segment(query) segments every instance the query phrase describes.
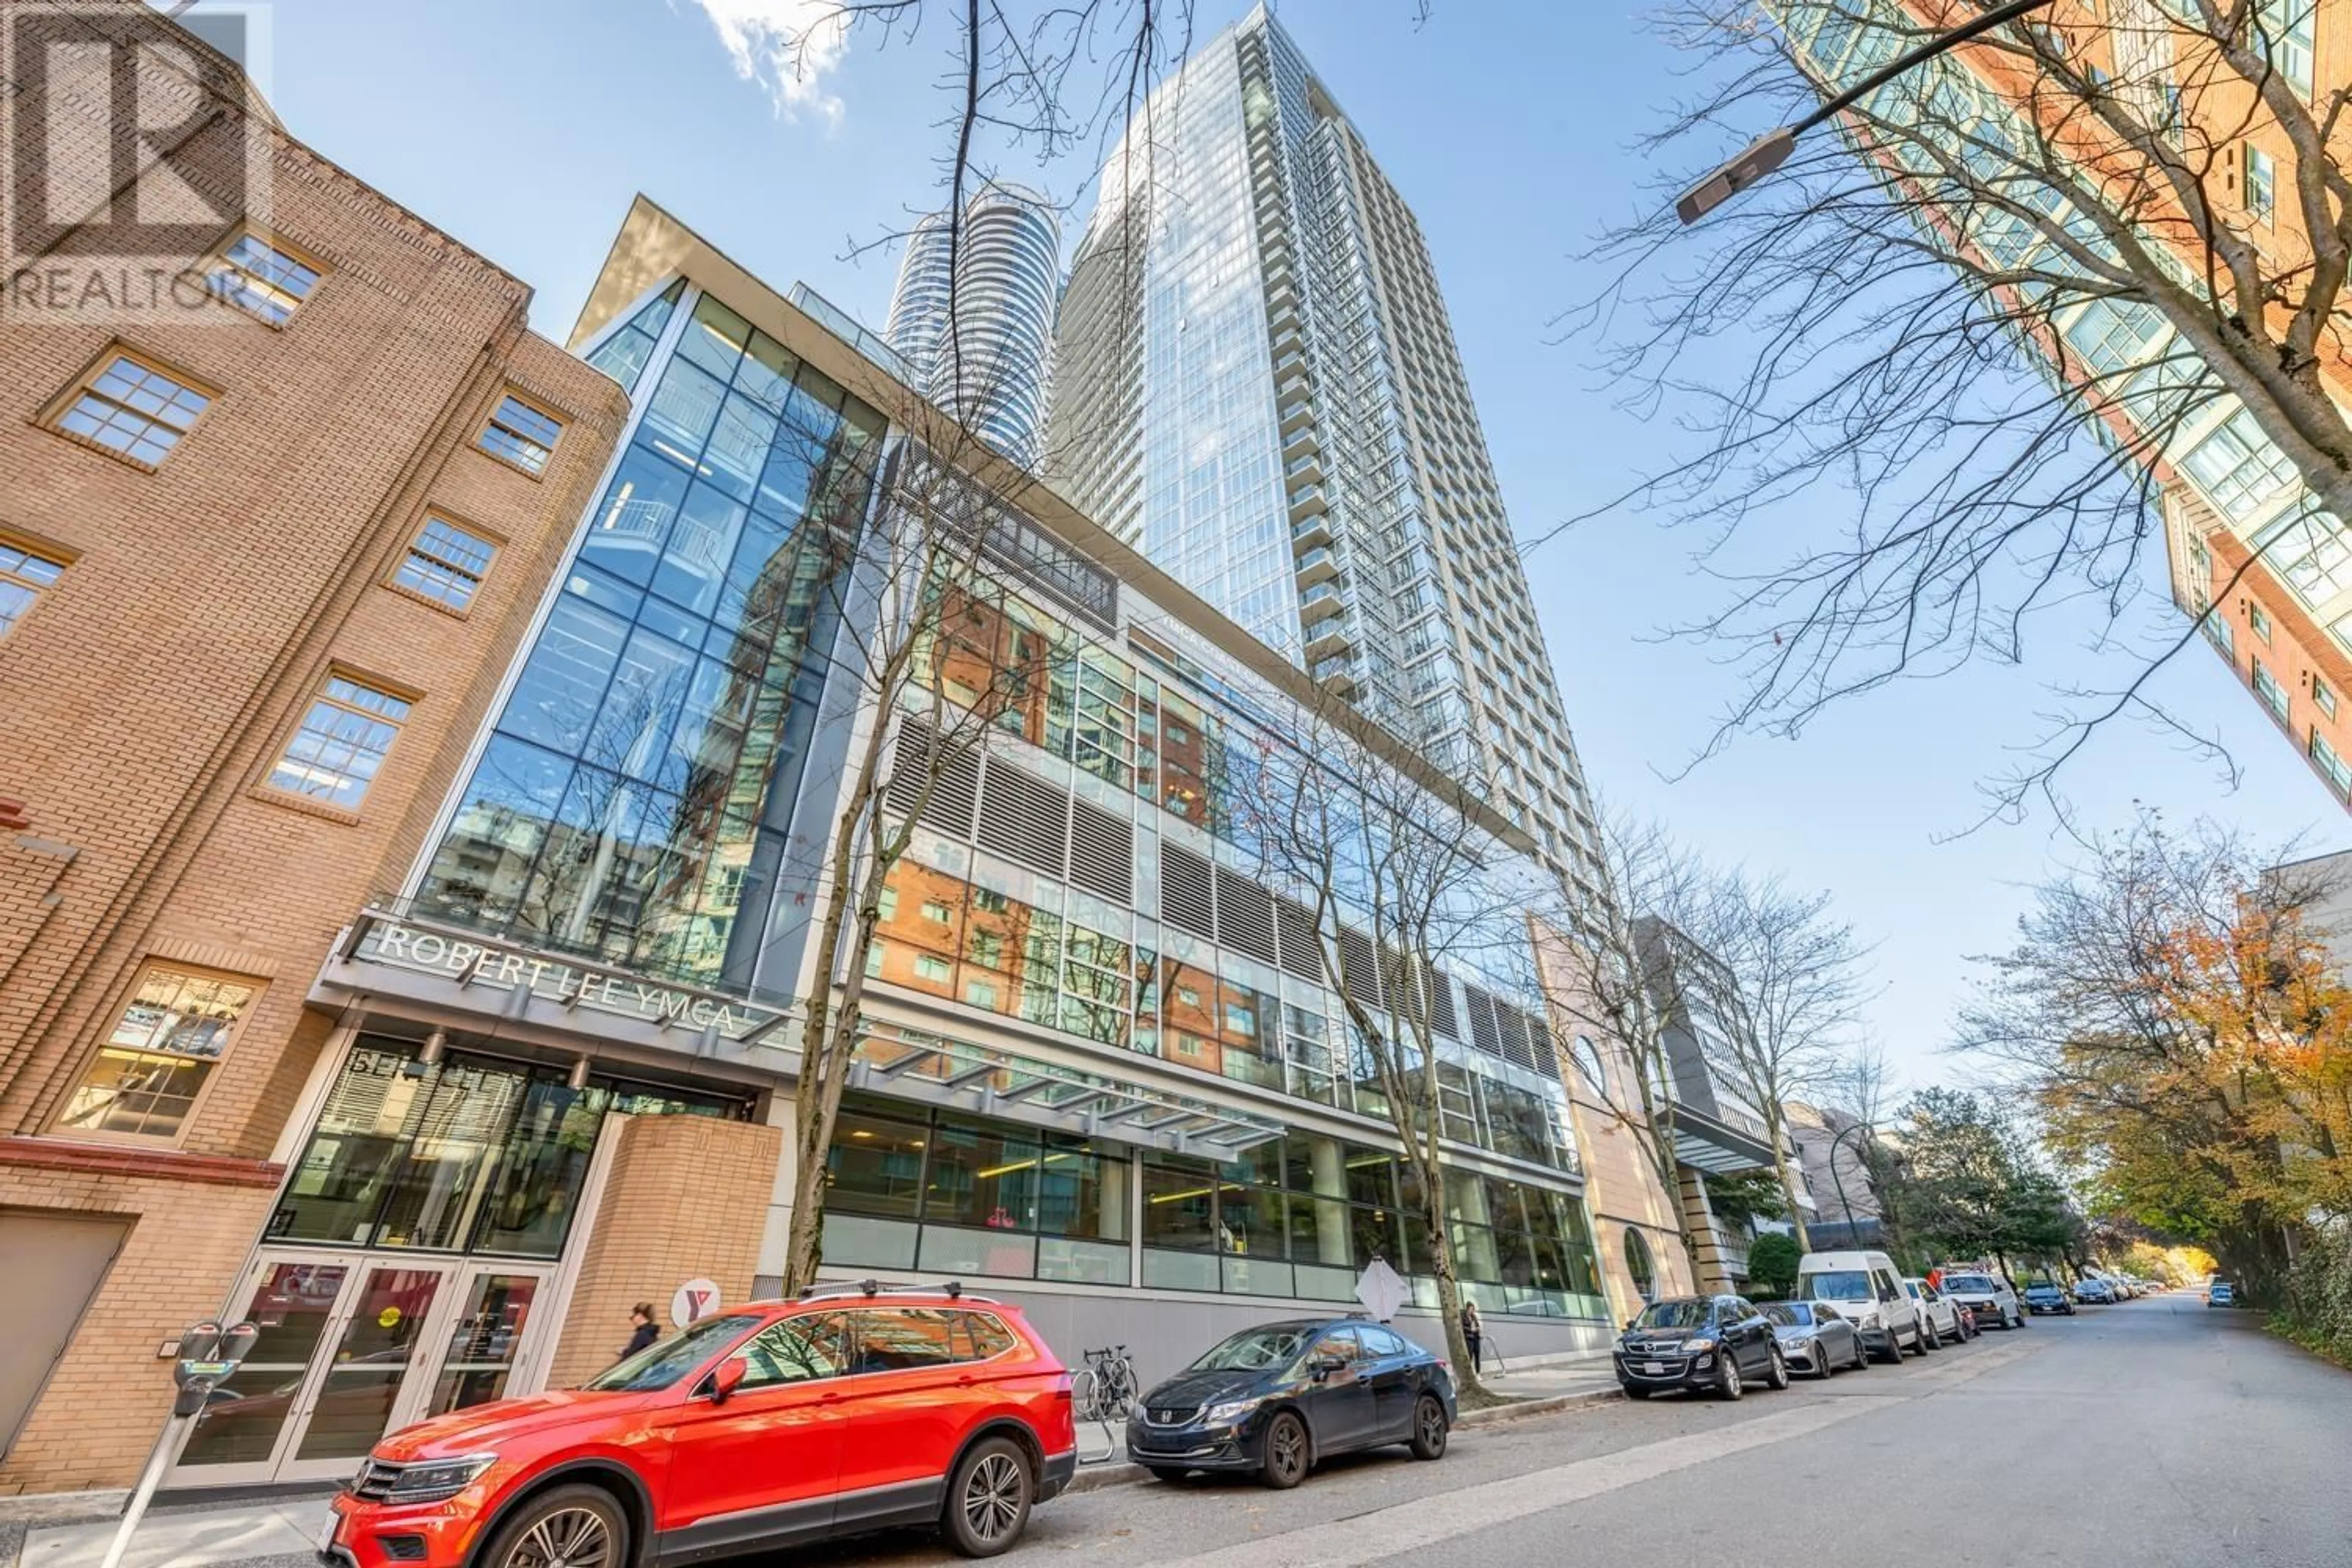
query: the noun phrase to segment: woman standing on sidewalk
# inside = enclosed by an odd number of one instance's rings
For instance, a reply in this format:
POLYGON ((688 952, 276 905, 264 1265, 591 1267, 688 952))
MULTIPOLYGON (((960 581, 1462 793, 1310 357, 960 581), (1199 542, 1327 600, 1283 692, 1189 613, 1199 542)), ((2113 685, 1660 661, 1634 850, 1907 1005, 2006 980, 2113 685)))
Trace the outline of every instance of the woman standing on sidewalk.
POLYGON ((1468 1349, 1474 1373, 1479 1371, 1482 1365, 1481 1348, 1483 1334, 1482 1321, 1475 1302, 1465 1298, 1463 1302, 1460 1313, 1460 1326, 1468 1349))

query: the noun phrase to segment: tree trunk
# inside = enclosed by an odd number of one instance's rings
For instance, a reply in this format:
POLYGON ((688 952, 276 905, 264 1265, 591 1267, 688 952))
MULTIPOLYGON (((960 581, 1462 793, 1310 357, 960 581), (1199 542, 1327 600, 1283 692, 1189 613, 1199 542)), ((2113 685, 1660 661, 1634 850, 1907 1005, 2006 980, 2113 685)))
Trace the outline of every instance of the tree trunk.
POLYGON ((1773 1148, 1775 1172, 1781 1188, 1788 1215, 1801 1256, 1812 1250, 1794 1175, 1785 1152, 1783 1120, 1776 1106, 1767 1112, 1767 1132, 1773 1148))
POLYGON ((1486 1389, 1472 1357, 1461 1321, 1461 1296, 1452 1256, 1452 1239, 1445 1224, 1442 1166, 1433 1162, 1421 1174, 1423 1217, 1434 1250, 1433 1269, 1439 1294, 1438 1310, 1459 1396, 1465 1396, 1475 1405, 1496 1397, 1486 1389))

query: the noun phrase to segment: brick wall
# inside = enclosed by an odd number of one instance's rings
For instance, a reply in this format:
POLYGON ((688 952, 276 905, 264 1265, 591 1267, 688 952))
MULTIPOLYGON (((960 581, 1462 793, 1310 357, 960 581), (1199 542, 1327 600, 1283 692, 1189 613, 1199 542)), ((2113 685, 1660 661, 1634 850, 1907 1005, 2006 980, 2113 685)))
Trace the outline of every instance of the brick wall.
POLYGON ((547 1381, 547 1387, 572 1386, 608 1365, 630 1334, 629 1310, 637 1302, 650 1300, 667 1332, 669 1301, 678 1285, 704 1277, 719 1286, 723 1304, 749 1300, 771 1188, 784 1148, 780 1128, 685 1115, 634 1118, 623 1128, 547 1381))
MULTIPOLYGON (((192 1247, 171 1273, 171 1310, 140 1299, 137 1271, 118 1265, 68 1354, 75 1366, 148 1376, 151 1323, 216 1310, 268 1205, 267 1189, 224 1205, 216 1184, 179 1189, 193 1156, 252 1161, 269 1152, 332 1026, 303 1001, 338 930, 369 897, 403 880, 618 436, 627 402, 612 381, 527 331, 529 288, 231 98, 173 160, 178 174, 209 195, 256 149, 272 172, 271 234, 322 265, 322 280, 281 329, 216 300, 127 326, 37 321, 0 310, 0 537, 67 563, 0 645, 0 1139, 58 1139, 58 1115, 149 960, 226 973, 259 986, 259 994, 180 1135, 79 1177, 87 1207, 138 1216, 133 1246, 205 1213, 235 1211, 236 1241, 192 1247), (413 698, 412 709, 358 809, 341 812, 271 790, 263 783, 332 667, 353 671, 413 698), (46 426, 58 396, 118 342, 219 392, 189 433, 151 469, 46 426), (478 593, 461 615, 387 585, 429 509, 499 544, 478 593), (551 460, 537 478, 477 449, 482 423, 509 388, 528 395, 564 423, 551 460)), ((20 1487, 125 1481, 122 1446, 76 1414, 89 1456, 68 1456, 74 1431, 9 1461, 20 1487)), ((120 0, 99 30, 188 36, 136 0, 120 0)), ((93 122, 77 155, 102 157, 105 130, 93 122)), ((35 1422, 55 1420, 56 1383, 35 1422)), ((28 90, 16 111, 47 110, 28 90)), ((89 26, 62 14, 42 26, 89 26)))
POLYGON ((23 1146, 31 1141, 0 1140, 0 1205, 122 1215, 133 1222, 89 1317, 73 1339, 13 1448, 0 1465, 0 1494, 131 1485, 161 1430, 173 1396, 168 1363, 155 1358, 155 1347, 195 1321, 223 1310, 236 1270, 267 1215, 277 1181, 275 1168, 250 1163, 191 1161, 169 1176, 110 1168, 106 1153, 23 1146))

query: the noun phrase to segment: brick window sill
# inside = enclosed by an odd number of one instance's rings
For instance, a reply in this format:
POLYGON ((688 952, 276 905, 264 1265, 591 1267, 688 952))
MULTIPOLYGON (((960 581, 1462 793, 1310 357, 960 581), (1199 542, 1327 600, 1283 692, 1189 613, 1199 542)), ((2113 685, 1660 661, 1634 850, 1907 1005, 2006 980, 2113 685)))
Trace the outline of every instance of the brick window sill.
POLYGON ((359 826, 363 819, 361 812, 312 800, 271 786, 265 783, 255 787, 250 793, 257 799, 299 814, 346 826, 359 826))

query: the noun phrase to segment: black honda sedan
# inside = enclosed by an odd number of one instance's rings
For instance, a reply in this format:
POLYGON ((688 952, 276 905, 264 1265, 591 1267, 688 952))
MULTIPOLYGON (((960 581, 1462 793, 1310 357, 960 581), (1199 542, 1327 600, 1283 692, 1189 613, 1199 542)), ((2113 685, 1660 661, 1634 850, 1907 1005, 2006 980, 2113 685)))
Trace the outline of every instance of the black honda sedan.
POLYGON ((1315 1462, 1337 1454, 1389 1444, 1406 1444, 1419 1459, 1442 1458, 1455 1415, 1455 1395, 1447 1363, 1384 1326, 1360 1319, 1306 1319, 1267 1323, 1239 1331, 1209 1350, 1184 1371, 1148 1391, 1129 1418, 1128 1457, 1160 1479, 1172 1479, 1192 1470, 1254 1473, 1270 1488, 1297 1486, 1315 1462))
POLYGON ((1715 1393, 1727 1399, 1740 1399, 1751 1376, 1778 1390, 1790 1385, 1788 1365, 1770 1322, 1752 1303, 1733 1295, 1666 1299, 1651 1303, 1629 1326, 1618 1341, 1614 1359, 1620 1384, 1630 1398, 1642 1399, 1657 1391, 1679 1389, 1715 1393))

